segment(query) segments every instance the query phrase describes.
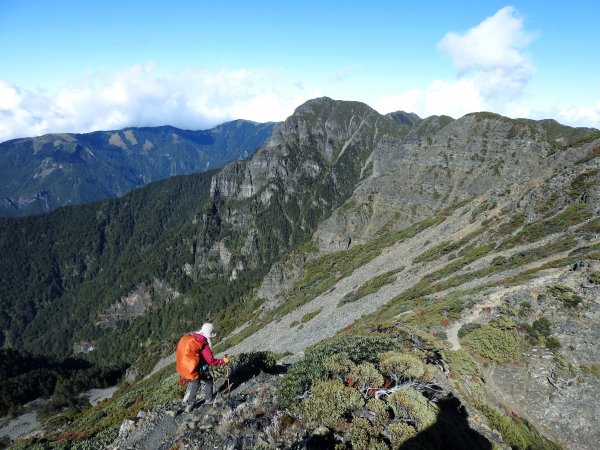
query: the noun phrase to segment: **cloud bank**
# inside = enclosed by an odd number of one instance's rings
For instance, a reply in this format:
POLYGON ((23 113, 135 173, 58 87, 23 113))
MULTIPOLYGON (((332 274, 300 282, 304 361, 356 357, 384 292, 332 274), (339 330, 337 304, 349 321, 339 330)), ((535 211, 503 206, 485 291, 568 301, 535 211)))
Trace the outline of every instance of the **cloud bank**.
POLYGON ((69 84, 54 92, 35 92, 24 90, 0 79, 0 142, 13 138, 39 135, 56 132, 85 132, 116 129, 132 126, 155 126, 167 124, 187 129, 206 129, 226 121, 242 118, 263 122, 278 120, 291 114, 295 108, 309 97, 320 93, 306 93, 301 87, 286 84, 284 77, 276 71, 243 70, 219 71, 191 70, 160 76, 153 65, 137 65, 111 75, 91 74, 72 80, 69 84))

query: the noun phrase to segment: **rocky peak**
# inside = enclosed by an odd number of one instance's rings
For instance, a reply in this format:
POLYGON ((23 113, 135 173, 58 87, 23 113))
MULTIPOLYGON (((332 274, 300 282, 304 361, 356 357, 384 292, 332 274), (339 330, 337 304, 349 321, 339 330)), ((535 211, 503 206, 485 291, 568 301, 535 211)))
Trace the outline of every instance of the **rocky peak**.
POLYGON ((403 111, 397 111, 386 114, 386 116, 394 120, 410 127, 412 127, 417 124, 423 120, 418 115, 414 113, 410 113, 403 111))
POLYGON ((380 114, 365 104, 359 102, 337 101, 323 97, 306 102, 297 108, 294 113, 282 123, 276 126, 271 137, 262 148, 258 150, 243 168, 238 162, 231 163, 220 173, 216 175, 213 183, 215 192, 226 193, 226 197, 239 196, 243 199, 259 193, 273 179, 297 181, 314 178, 322 174, 323 167, 340 163, 349 147, 361 145, 364 149, 363 161, 368 157, 380 140, 384 139, 388 136, 404 136, 408 131, 408 127, 380 114), (243 177, 232 178, 232 174, 238 175, 243 171, 243 177))

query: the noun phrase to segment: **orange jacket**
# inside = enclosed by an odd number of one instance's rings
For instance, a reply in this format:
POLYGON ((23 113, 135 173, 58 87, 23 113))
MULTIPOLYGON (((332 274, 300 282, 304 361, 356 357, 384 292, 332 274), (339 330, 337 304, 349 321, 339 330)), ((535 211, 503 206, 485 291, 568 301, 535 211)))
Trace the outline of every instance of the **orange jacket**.
POLYGON ((198 379, 200 375, 198 370, 200 365, 207 364, 211 366, 217 366, 223 364, 224 360, 214 358, 211 349, 203 335, 196 334, 183 335, 179 342, 176 351, 176 370, 182 377, 188 380, 193 380, 198 379))

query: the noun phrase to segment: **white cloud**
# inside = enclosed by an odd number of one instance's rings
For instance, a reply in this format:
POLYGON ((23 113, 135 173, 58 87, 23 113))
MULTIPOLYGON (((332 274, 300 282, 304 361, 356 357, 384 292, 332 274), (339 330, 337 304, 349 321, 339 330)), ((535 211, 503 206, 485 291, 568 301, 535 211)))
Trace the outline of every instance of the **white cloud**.
POLYGON ((508 6, 500 10, 463 34, 449 32, 438 42, 438 49, 450 57, 457 71, 456 80, 434 80, 428 88, 418 91, 412 91, 389 98, 381 99, 376 106, 387 113, 394 98, 399 101, 391 110, 405 109, 408 105, 408 110, 424 116, 435 114, 445 114, 457 117, 473 111, 488 110, 505 113, 522 94, 533 73, 533 65, 522 51, 533 39, 533 35, 524 29, 523 20, 512 6, 508 6))
POLYGON ((57 132, 87 132, 97 130, 117 129, 129 126, 154 126, 167 124, 183 128, 204 129, 226 121, 240 118, 261 121, 276 121, 284 119, 311 94, 301 90, 278 71, 238 70, 221 70, 217 71, 189 70, 160 76, 153 65, 137 65, 113 74, 99 74, 89 73, 72 81, 55 92, 35 92, 23 90, 5 81, 0 80, 0 142, 8 139, 57 132))
POLYGON ((576 126, 592 127, 600 128, 600 100, 591 106, 565 106, 561 107, 551 116, 562 123, 567 123, 576 126))
POLYGON ((0 79, 0 111, 9 110, 17 108, 23 99, 17 89, 13 86, 7 83, 0 79))
POLYGON ((409 112, 423 111, 423 105, 419 103, 423 97, 423 91, 416 89, 406 91, 394 96, 388 96, 381 98, 374 103, 373 106, 377 111, 384 113, 402 110, 409 112))
POLYGON ((509 70, 514 68, 522 69, 530 64, 527 59, 519 50, 525 47, 533 40, 533 35, 524 30, 522 19, 512 5, 501 9, 496 13, 462 35, 452 32, 447 33, 438 44, 438 48, 452 59, 454 66, 460 71, 489 69, 494 70, 500 68, 509 70))

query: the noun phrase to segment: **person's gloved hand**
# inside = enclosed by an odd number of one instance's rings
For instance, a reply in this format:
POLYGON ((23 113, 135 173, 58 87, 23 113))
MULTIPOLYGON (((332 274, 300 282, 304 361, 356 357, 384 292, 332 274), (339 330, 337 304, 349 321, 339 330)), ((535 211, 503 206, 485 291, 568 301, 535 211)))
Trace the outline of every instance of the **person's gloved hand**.
POLYGON ((226 357, 224 359, 223 357, 223 361, 224 363, 228 363, 230 362, 230 358, 226 357))

